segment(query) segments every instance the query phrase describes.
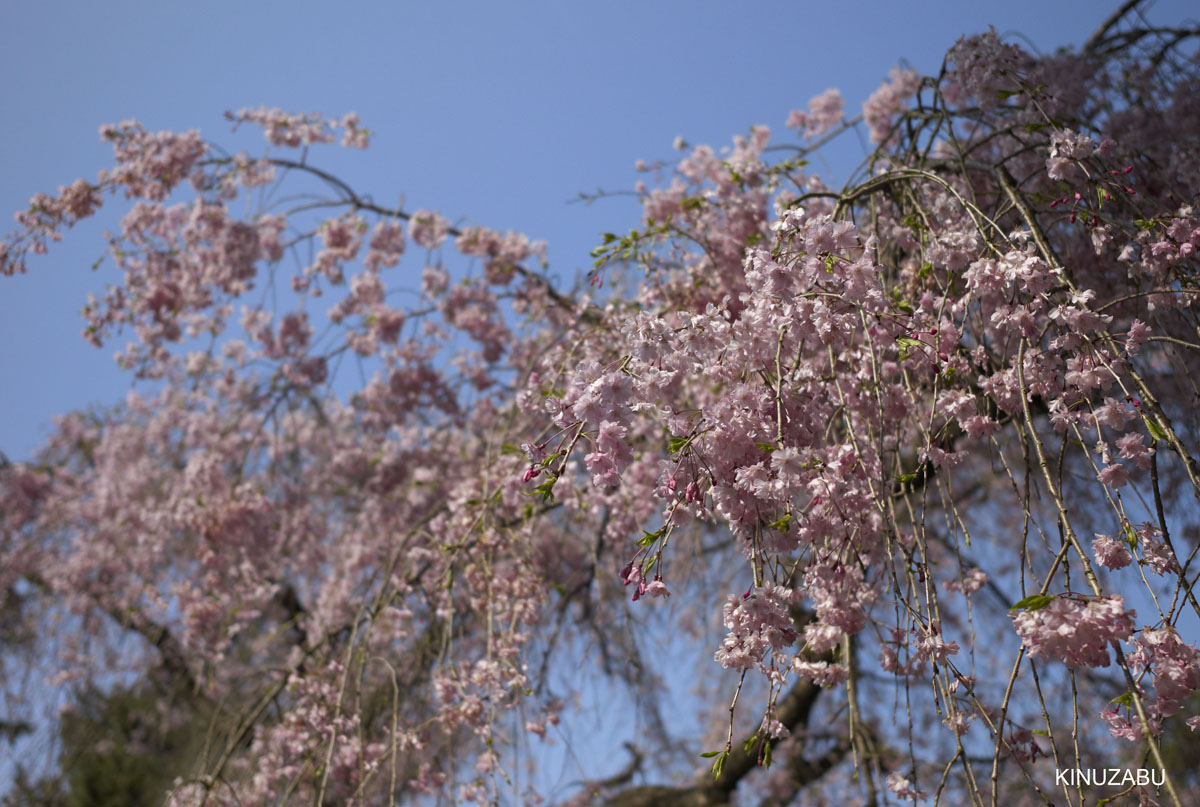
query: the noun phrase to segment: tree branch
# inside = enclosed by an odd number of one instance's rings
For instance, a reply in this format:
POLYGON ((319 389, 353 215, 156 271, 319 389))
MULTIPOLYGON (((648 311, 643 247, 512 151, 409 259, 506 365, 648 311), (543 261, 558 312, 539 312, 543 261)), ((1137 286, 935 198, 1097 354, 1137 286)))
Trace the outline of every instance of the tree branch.
POLYGON ((1083 45, 1082 52, 1089 55, 1094 52, 1104 40, 1110 30, 1116 25, 1130 12, 1140 4, 1143 0, 1127 0, 1107 18, 1101 24, 1083 45))
MULTIPOLYGON (((747 750, 744 744, 736 744, 728 757, 721 777, 714 782, 707 770, 691 785, 679 787, 653 785, 630 788, 610 796, 604 803, 606 807, 718 807, 729 804, 731 795, 745 777, 759 767, 759 755, 756 743, 747 750)), ((834 749, 814 760, 804 759, 801 745, 785 762, 790 773, 789 785, 795 792, 823 776, 842 758, 849 748, 849 741, 841 741, 834 749)), ((806 679, 797 682, 777 706, 776 718, 791 731, 806 725, 813 706, 821 692, 821 688, 806 679)))

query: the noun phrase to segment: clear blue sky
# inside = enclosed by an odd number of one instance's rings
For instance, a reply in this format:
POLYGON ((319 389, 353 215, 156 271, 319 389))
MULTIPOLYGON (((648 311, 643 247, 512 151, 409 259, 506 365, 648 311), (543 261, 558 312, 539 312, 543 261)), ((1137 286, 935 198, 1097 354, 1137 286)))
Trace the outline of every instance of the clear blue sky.
MULTIPOLYGON (((743 0, 734 4, 699 0, 484 2, 231 2, 223 0, 202 3, 41 0, 7 5, 0 37, 1 100, 0 207, 10 215, 31 197, 107 166, 111 155, 95 134, 100 123, 135 117, 152 129, 195 128, 220 141, 227 131, 222 111, 261 104, 336 115, 355 110, 378 135, 368 153, 339 156, 337 170, 381 201, 399 201, 549 241, 552 270, 569 279, 584 265, 600 231, 626 228, 633 220, 622 204, 566 205, 580 191, 631 187, 635 159, 669 157, 674 136, 720 145, 755 122, 769 125, 781 136, 787 112, 829 86, 840 87, 852 111, 900 59, 931 72, 958 36, 994 25, 1000 33, 1020 32, 1042 50, 1083 40, 1117 2, 1016 0, 1003 3, 882 0, 743 0)), ((121 399, 130 382, 110 361, 114 346, 98 351, 81 340, 78 313, 86 294, 114 278, 87 269, 103 250, 100 233, 114 221, 110 216, 31 264, 29 276, 0 279, 0 450, 14 460, 29 457, 57 412, 121 399)), ((1185 0, 1159 0, 1152 16, 1175 23, 1196 7, 1185 0)))

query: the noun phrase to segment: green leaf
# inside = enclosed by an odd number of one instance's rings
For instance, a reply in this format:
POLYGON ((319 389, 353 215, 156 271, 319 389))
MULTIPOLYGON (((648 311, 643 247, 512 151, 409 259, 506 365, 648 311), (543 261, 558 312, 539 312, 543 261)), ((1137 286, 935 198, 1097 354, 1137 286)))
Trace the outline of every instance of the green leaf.
POLYGON ((777 450, 777 446, 770 443, 762 442, 756 442, 755 445, 763 451, 767 453, 771 453, 777 450))
POLYGON ((896 304, 897 308, 903 312, 910 315, 914 312, 914 308, 908 301, 904 300, 899 300, 896 304))
POLYGON ((729 752, 726 750, 720 753, 716 758, 712 767, 712 771, 714 776, 714 780, 719 779, 722 775, 729 752))
POLYGON ((708 752, 705 752, 700 755, 703 758, 711 758, 716 756, 722 752, 719 751, 712 751, 708 752))
POLYGON ((665 525, 654 532, 643 531, 643 536, 636 541, 636 545, 643 548, 648 547, 664 535, 666 529, 665 525))
POLYGON ((1110 703, 1118 703, 1130 707, 1132 706, 1132 694, 1130 691, 1126 691, 1125 693, 1111 700, 1110 703))
POLYGON ((1033 611, 1042 609, 1046 607, 1054 601, 1055 597, 1043 594, 1032 594, 1020 600, 1011 607, 1008 611, 1019 610, 1033 611))
POLYGON ((687 436, 671 436, 668 442, 668 446, 670 454, 674 455, 678 453, 687 445, 691 438, 687 436))
POLYGON ((556 480, 553 478, 549 478, 536 487, 528 496, 540 496, 543 503, 552 503, 554 500, 553 488, 556 480))
POLYGON ((915 472, 911 472, 898 475, 896 479, 898 483, 905 484, 910 483, 916 480, 919 475, 915 472))
POLYGON ((785 513, 783 516, 774 522, 768 525, 769 528, 777 531, 784 532, 787 530, 790 524, 791 517, 791 513, 785 513))
POLYGON ((1050 736, 1048 731, 1041 729, 1036 729, 1032 730, 1033 734, 1041 736, 1050 736))
POLYGON ((1156 421, 1143 414, 1143 420, 1155 444, 1160 440, 1164 442, 1168 441, 1168 435, 1156 421))
MULTIPOLYGON (((910 349, 917 347, 925 347, 925 344, 919 340, 911 337, 897 337, 896 342, 900 348, 900 352, 897 358, 901 361, 907 360, 912 354, 910 349)), ((911 313, 911 306, 908 312, 911 313)))

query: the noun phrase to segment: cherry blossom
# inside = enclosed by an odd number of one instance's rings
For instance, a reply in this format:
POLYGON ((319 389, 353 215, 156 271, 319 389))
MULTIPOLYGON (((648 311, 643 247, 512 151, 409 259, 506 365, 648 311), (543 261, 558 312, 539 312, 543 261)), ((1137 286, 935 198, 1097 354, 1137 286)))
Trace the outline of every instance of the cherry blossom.
MULTIPOLYGON (((5 695, 16 719, 66 726, 64 716, 37 717, 28 681, 53 680, 70 699, 144 680, 157 714, 211 740, 164 798, 175 804, 444 802, 533 803, 512 773, 528 749, 561 740, 592 664, 623 685, 661 750, 656 771, 633 767, 620 792, 587 783, 570 796, 579 804, 646 795, 633 780, 646 775, 662 803, 754 782, 785 804, 810 786, 828 803, 856 803, 880 792, 916 802, 937 788, 943 802, 1037 804, 1052 787, 1045 760, 1065 758, 1072 743, 1126 753, 1113 738, 1141 743, 1155 765, 1166 766, 1159 738, 1198 719, 1186 713, 1200 682, 1194 627, 1197 469, 1197 273, 1200 110, 1190 32, 1173 38, 1121 13, 1080 49, 1039 56, 994 31, 960 39, 932 77, 898 66, 850 120, 839 90, 826 90, 786 120, 802 139, 773 147, 771 130, 755 125, 723 147, 674 141, 675 161, 647 163, 634 192, 640 211, 599 238, 587 273, 573 284, 548 271, 544 242, 429 209, 389 208, 318 167, 329 150, 372 146, 362 120, 260 107, 226 114, 231 126, 262 129, 266 156, 233 155, 196 132, 152 132, 134 121, 101 127, 114 165, 33 198, 0 248, 0 272, 42 271, 38 258, 84 219, 113 215, 102 282, 83 308, 84 338, 116 351, 134 390, 117 406, 64 415, 36 456, 0 466, 0 589, 5 607, 5 695), (703 775, 666 705, 675 647, 699 648, 693 677, 709 732, 703 775), (815 148, 838 135, 875 145, 860 172, 836 189, 809 164, 815 148), (322 203, 259 204, 274 183, 308 201, 306 182, 336 189, 322 203)), ((1173 783, 1159 796, 1183 807, 1173 783)))

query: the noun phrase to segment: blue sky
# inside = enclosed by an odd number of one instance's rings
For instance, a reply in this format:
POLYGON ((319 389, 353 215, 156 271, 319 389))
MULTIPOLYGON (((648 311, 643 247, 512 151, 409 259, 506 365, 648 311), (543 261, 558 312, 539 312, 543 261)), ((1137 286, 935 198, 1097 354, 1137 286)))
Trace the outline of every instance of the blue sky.
MULTIPOLYGON (((48 191, 109 165, 110 153, 97 137, 98 124, 136 117, 151 129, 198 129, 212 139, 229 141, 223 111, 262 104, 336 115, 355 110, 377 135, 369 152, 335 155, 334 168, 375 199, 431 209, 498 229, 516 229, 549 242, 551 269, 568 280, 588 264, 587 253, 603 231, 625 229, 634 221, 627 203, 565 204, 581 191, 632 187, 635 159, 670 158, 673 137, 721 145, 752 124, 768 124, 782 139, 787 112, 828 87, 838 86, 852 112, 898 60, 934 72, 946 48, 962 34, 995 26, 1000 33, 1018 32, 1042 50, 1083 40, 1116 2, 901 2, 897 0, 777 1, 646 0, 635 2, 361 2, 337 6, 312 2, 43 2, 10 4, 1 33, 0 208, 16 212, 36 191, 48 191)), ((43 438, 54 413, 122 399, 131 382, 110 361, 115 345, 98 351, 81 340, 78 312, 87 294, 114 277, 89 271, 118 205, 110 200, 100 222, 80 228, 48 256, 33 260, 26 277, 0 279, 0 450, 13 459, 27 458, 43 438)), ((1194 7, 1184 0, 1159 0, 1151 16, 1176 23, 1194 7)), ((856 157, 853 139, 828 157, 841 179, 856 157)))

